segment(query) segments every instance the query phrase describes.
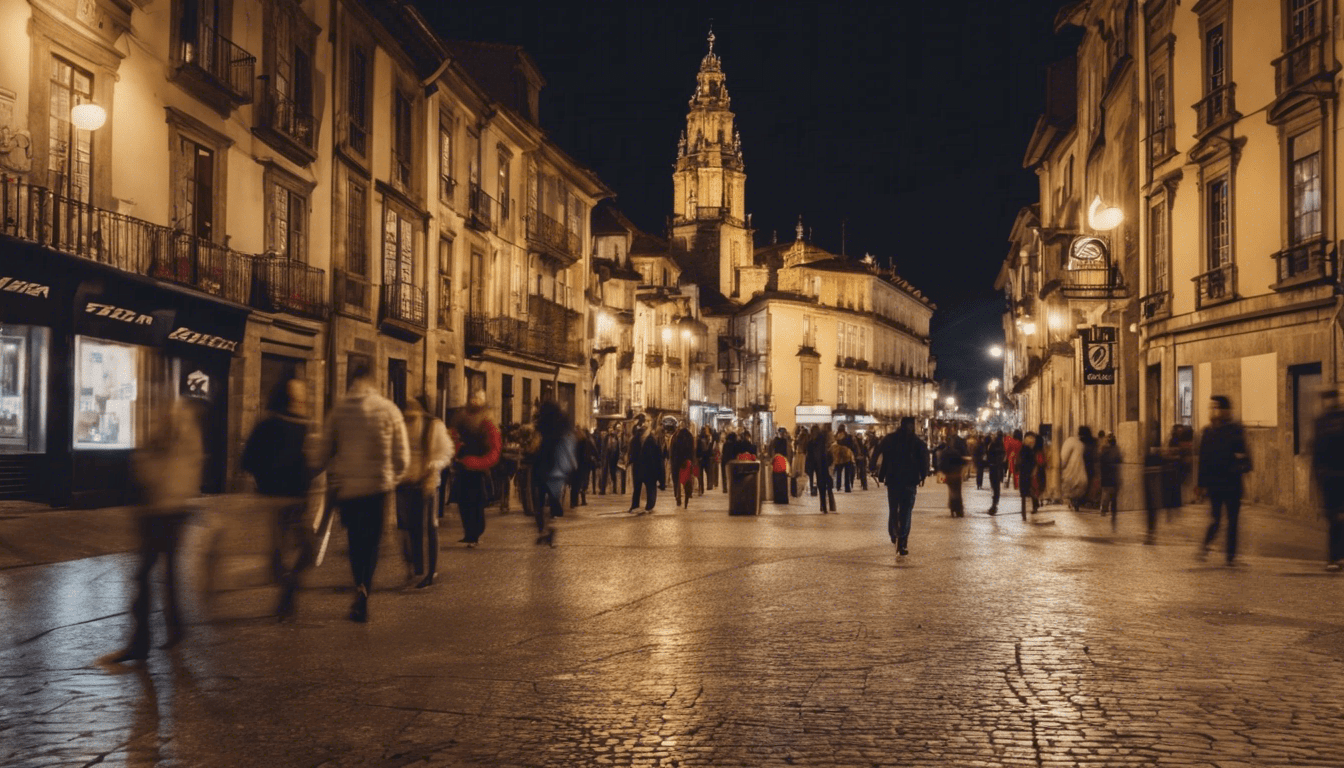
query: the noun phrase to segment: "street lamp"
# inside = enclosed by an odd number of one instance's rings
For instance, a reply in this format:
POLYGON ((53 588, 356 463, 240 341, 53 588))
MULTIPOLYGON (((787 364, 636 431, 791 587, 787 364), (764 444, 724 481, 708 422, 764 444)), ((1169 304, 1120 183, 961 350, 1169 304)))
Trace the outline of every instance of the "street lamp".
POLYGON ((991 380, 988 384, 988 391, 992 393, 998 391, 1000 384, 1000 380, 996 378, 991 380))
POLYGON ((1002 346, 996 344, 991 346, 988 351, 990 356, 997 359, 1003 357, 1004 351, 1002 346))
POLYGON ((1036 324, 1032 321, 1027 321, 1023 323, 1021 330, 1023 334, 1027 336, 1035 335, 1036 329, 1036 324))
POLYGON ((106 110, 100 105, 93 103, 84 103, 71 108, 71 122, 78 130, 95 131, 102 127, 107 119, 106 110))
POLYGON ((1099 195, 1096 195, 1088 210, 1088 224, 1095 231, 1111 231, 1123 223, 1124 215, 1121 209, 1114 207, 1104 207, 1099 195))
POLYGON ((956 404, 956 398, 949 396, 944 401, 946 406, 950 409, 954 408, 956 404))

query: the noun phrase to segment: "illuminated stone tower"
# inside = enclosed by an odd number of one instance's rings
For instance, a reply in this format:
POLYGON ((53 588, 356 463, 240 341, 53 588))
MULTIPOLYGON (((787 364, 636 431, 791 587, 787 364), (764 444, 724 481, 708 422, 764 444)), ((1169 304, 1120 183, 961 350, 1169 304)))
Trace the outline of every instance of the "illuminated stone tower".
POLYGON ((711 30, 708 37, 709 49, 700 66, 695 93, 690 100, 686 128, 679 139, 673 180, 674 192, 672 227, 673 246, 684 269, 685 279, 734 299, 750 298, 739 296, 737 269, 753 264, 752 239, 744 204, 745 175, 739 134, 734 128, 734 119, 719 57, 713 50, 715 37, 711 30))

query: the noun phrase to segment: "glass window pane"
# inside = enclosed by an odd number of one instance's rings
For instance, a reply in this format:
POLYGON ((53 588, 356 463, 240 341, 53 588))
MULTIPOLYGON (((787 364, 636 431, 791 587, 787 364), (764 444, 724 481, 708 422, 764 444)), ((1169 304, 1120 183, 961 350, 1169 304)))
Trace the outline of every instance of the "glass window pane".
POLYGON ((73 440, 75 449, 127 449, 136 447, 134 430, 138 392, 138 368, 140 349, 134 346, 77 336, 76 373, 77 384, 73 440))

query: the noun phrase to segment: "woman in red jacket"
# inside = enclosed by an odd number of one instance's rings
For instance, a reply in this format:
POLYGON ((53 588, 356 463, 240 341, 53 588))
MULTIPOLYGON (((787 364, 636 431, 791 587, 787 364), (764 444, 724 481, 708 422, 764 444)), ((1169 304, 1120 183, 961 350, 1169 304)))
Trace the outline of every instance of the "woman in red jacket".
POLYGON ((453 499, 458 505, 464 531, 462 542, 470 548, 475 547, 485 529, 484 509, 488 498, 488 481, 490 471, 499 460, 502 442, 500 432, 486 412, 484 392, 477 392, 472 395, 469 403, 453 418, 452 437, 457 450, 454 462, 453 499))

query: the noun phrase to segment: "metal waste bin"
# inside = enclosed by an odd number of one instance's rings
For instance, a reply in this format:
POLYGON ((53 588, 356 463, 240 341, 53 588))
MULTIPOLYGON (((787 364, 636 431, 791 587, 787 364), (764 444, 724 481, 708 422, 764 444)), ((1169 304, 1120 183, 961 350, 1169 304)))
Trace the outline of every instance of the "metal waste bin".
POLYGON ((729 489, 729 515, 759 515, 761 504, 760 481, 761 466, 757 461, 743 460, 728 461, 729 489))

